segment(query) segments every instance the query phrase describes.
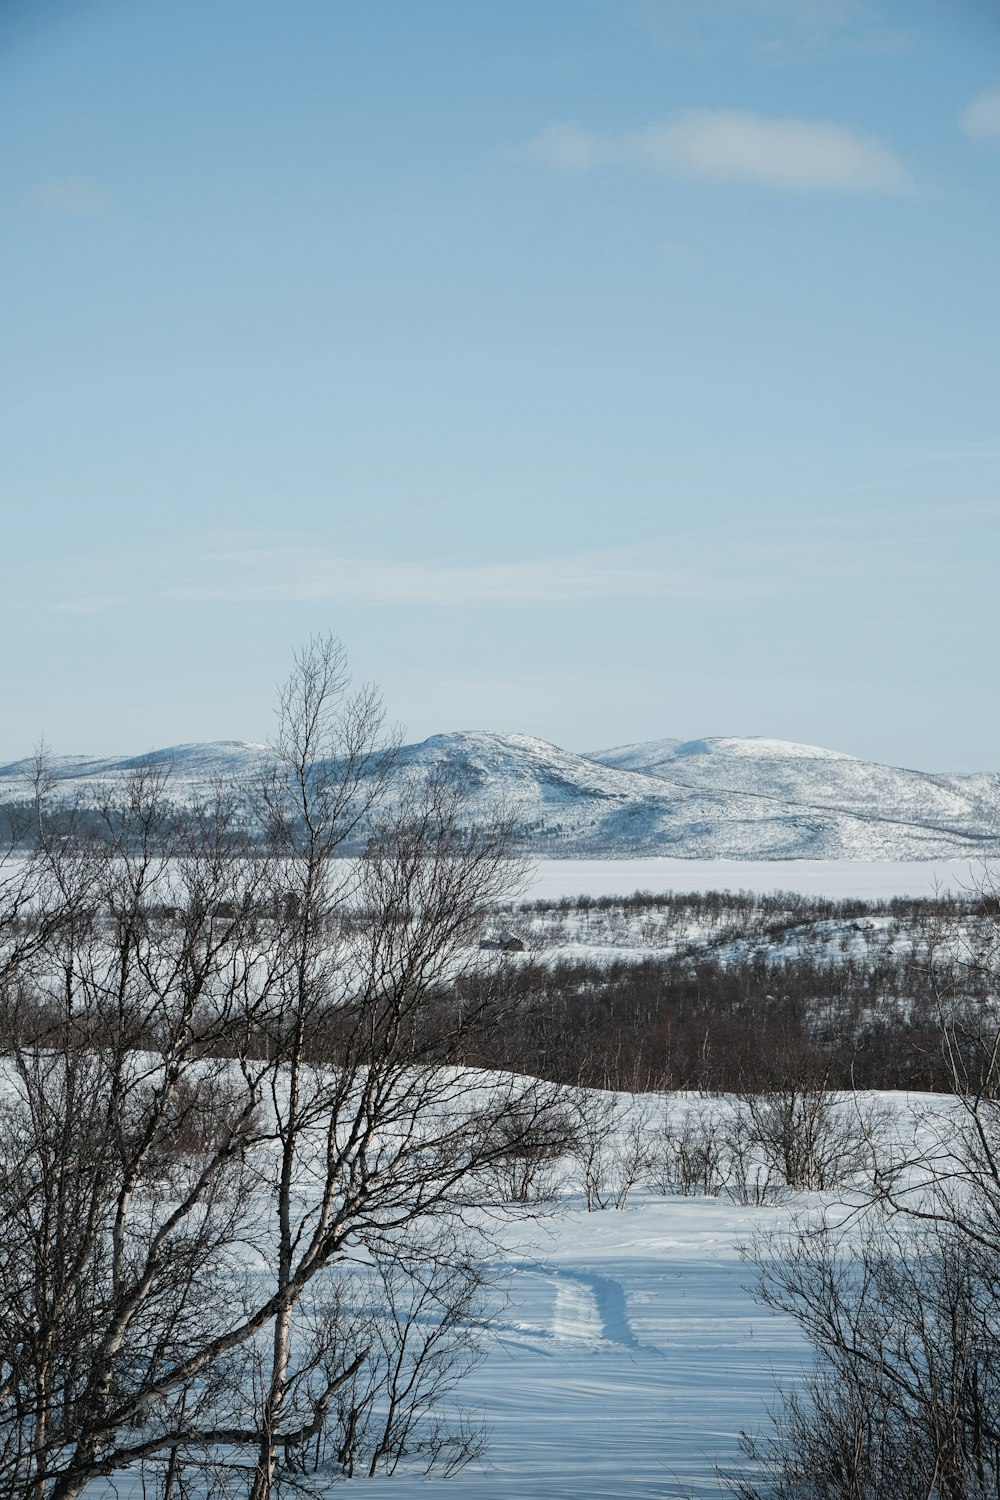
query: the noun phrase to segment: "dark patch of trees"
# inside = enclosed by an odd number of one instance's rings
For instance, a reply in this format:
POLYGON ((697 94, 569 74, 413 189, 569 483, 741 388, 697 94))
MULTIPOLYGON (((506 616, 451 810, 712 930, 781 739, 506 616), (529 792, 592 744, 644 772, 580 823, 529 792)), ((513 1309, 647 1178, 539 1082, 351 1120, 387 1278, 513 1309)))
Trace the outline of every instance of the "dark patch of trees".
MULTIPOLYGON (((673 936, 676 947, 660 956, 606 960, 559 959, 557 945, 544 957, 504 967, 503 1025, 465 1060, 481 1065, 507 1067, 560 1082, 615 1089, 733 1091, 771 1088, 787 1077, 822 1079, 828 1088, 947 1090, 952 1076, 939 1036, 938 997, 943 980, 955 966, 939 946, 938 935, 950 925, 989 916, 983 895, 878 902, 828 901, 780 893, 769 896, 718 893, 600 898, 530 903, 510 920, 515 930, 532 931, 540 944, 578 934, 591 942, 636 930, 636 919, 651 918, 664 944, 673 936), (682 936, 695 924, 701 930, 698 942, 682 936), (871 939, 876 918, 891 925, 871 939), (816 925, 840 923, 838 932, 816 925), (894 952, 892 938, 906 938, 894 952), (795 950, 780 954, 783 942, 795 950)), ((990 985, 965 966, 960 970, 964 1004, 985 1004, 990 985)), ((458 1007, 475 1001, 479 980, 472 974, 455 985, 450 1003, 458 1007)))

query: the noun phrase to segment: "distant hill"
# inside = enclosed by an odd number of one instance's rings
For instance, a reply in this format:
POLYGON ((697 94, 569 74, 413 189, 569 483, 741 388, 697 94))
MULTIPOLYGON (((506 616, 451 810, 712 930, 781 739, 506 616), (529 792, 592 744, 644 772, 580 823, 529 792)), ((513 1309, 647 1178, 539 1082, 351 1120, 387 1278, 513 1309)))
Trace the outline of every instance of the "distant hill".
MULTIPOLYGON (((485 808, 500 798, 514 806, 526 845, 540 855, 606 857, 658 854, 694 858, 924 859, 1000 856, 1000 774, 931 774, 880 765, 826 749, 761 738, 656 741, 579 755, 526 735, 469 732, 439 735, 401 748, 398 775, 444 768, 463 777, 474 807, 485 808)), ((176 746, 138 756, 96 759, 71 755, 50 764, 60 796, 88 801, 121 776, 151 762, 169 767, 168 790, 180 803, 201 799, 218 779, 251 780, 267 760, 266 746, 238 741, 176 746)), ((22 801, 27 792, 30 761, 0 766, 0 809, 22 801)))
POLYGON ((866 762, 848 754, 796 743, 764 738, 713 738, 689 741, 662 740, 597 752, 589 758, 619 769, 627 769, 704 790, 724 790, 824 812, 832 810, 894 826, 912 824, 937 833, 990 841, 1000 839, 1000 774, 932 774, 866 762))

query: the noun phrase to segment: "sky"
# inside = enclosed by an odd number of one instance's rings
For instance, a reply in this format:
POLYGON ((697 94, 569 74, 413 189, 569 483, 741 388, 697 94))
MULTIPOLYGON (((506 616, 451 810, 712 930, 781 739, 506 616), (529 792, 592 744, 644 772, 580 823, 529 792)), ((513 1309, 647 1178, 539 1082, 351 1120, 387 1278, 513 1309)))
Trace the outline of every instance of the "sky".
POLYGON ((357 681, 376 681, 408 740, 465 728, 530 733, 580 751, 663 737, 763 734, 928 770, 1000 770, 996 600, 1000 537, 1000 0, 208 0, 4 0, 0 16, 0 760, 26 755, 41 738, 61 753, 127 753, 194 740, 270 737, 276 685, 311 634, 339 635, 357 681))

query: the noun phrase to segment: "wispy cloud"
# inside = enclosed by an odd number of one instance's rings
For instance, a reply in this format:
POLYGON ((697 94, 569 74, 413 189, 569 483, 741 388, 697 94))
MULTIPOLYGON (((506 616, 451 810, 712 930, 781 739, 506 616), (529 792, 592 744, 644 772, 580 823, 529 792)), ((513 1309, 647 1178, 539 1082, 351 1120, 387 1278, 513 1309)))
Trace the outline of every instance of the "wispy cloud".
POLYGON ((886 509, 884 532, 874 527, 869 505, 863 521, 852 523, 841 507, 819 535, 814 521, 779 536, 741 527, 648 539, 647 545, 501 560, 381 557, 342 551, 328 538, 311 547, 301 540, 242 538, 237 545, 219 545, 215 539, 191 537, 189 546, 68 558, 38 567, 1 568, 0 609, 46 613, 66 618, 111 616, 142 601, 145 607, 314 607, 533 610, 651 601, 724 605, 802 595, 816 578, 889 577, 912 569, 912 560, 899 552, 897 510, 886 509), (92 581, 92 594, 78 590, 81 576, 92 581), (864 532, 865 548, 859 552, 857 528, 864 532))
POLYGON ((526 148, 528 156, 554 169, 571 174, 585 174, 599 169, 632 168, 663 175, 723 183, 745 183, 792 192, 905 193, 913 190, 913 182, 903 162, 889 149, 876 140, 834 123, 796 118, 776 118, 740 111, 689 110, 670 120, 620 134, 593 132, 570 125, 549 125, 526 148))
POLYGON ((1000 145, 1000 86, 979 94, 970 102, 962 113, 961 120, 962 125, 967 134, 974 139, 987 141, 1000 145))
POLYGON ((592 553, 492 563, 434 563, 354 559, 290 549, 238 551, 199 558, 200 577, 165 589, 161 597, 186 602, 217 603, 335 603, 378 606, 540 607, 565 605, 612 597, 695 599, 720 599, 751 596, 762 591, 745 580, 669 566, 629 552, 592 553))
POLYGON ((833 28, 842 26, 857 18, 863 9, 857 0, 730 0, 730 7, 736 9, 803 26, 833 28))
POLYGON ((111 195, 99 182, 88 178, 64 178, 48 180, 38 185, 33 195, 36 204, 47 211, 68 217, 85 218, 97 218, 105 216, 110 210, 112 205, 111 195))
POLYGON ((94 615, 106 613, 114 609, 128 605, 130 601, 126 595, 94 595, 69 598, 52 604, 48 607, 55 613, 77 615, 94 615))
MULTIPOLYGON (((913 50, 914 38, 896 24, 886 28, 884 9, 870 0, 632 0, 633 19, 659 44, 671 48, 710 54, 723 51, 744 51, 776 63, 831 53, 838 55, 896 55, 913 50)), ((902 12, 892 20, 902 19, 902 12)))

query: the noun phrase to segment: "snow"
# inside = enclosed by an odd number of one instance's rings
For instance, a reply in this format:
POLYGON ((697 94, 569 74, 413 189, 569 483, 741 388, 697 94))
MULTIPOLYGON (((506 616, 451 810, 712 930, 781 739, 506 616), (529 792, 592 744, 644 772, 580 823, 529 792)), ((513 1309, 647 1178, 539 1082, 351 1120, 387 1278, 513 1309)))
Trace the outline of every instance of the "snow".
POLYGON ((405 766, 432 770, 444 765, 465 775, 475 797, 485 804, 497 797, 516 807, 521 824, 540 853, 556 853, 558 844, 576 858, 601 853, 621 857, 645 855, 747 859, 761 858, 932 859, 1000 852, 1000 777, 940 776, 871 764, 839 752, 770 739, 663 741, 585 757, 526 736, 477 732, 438 736, 402 751, 405 766))
MULTIPOLYGON (((493 1435, 484 1470, 467 1468, 450 1484, 455 1495, 547 1500, 629 1500, 635 1497, 719 1497, 717 1467, 737 1463, 739 1430, 763 1424, 777 1378, 795 1378, 806 1352, 795 1326, 754 1302, 738 1248, 757 1224, 786 1223, 790 1209, 742 1209, 722 1200, 640 1197, 625 1212, 588 1213, 577 1205, 510 1238, 509 1304, 492 1326, 494 1339, 485 1363, 464 1381, 458 1397, 465 1409, 483 1408, 493 1435)), ((428 1481, 399 1474, 391 1481, 363 1481, 364 1492, 380 1500, 426 1493, 428 1481)))
POLYGON ((654 893, 745 890, 764 895, 778 890, 831 898, 886 899, 895 896, 932 896, 938 891, 967 891, 983 878, 983 865, 975 860, 961 859, 868 861, 864 860, 771 860, 681 859, 652 857, 635 859, 539 859, 533 863, 533 878, 524 899, 555 899, 580 896, 629 895, 640 890, 654 893))
POLYGON ((712 737, 685 741, 665 739, 617 747, 609 750, 590 752, 588 758, 605 764, 650 769, 652 765, 697 755, 761 761, 772 759, 801 760, 837 760, 861 763, 857 757, 816 746, 764 737, 712 737))
MULTIPOLYGON (((626 1210, 587 1212, 578 1192, 539 1210, 537 1217, 501 1226, 500 1287, 488 1318, 487 1358, 459 1386, 455 1404, 474 1419, 485 1418, 491 1437, 486 1455, 444 1485, 459 1500, 714 1500, 725 1493, 718 1476, 739 1466, 739 1433, 766 1428, 778 1385, 794 1384, 808 1363, 809 1352, 795 1323, 758 1305, 751 1292, 753 1272, 740 1253, 756 1234, 790 1227, 835 1198, 798 1194, 776 1205, 743 1207, 726 1198, 662 1197, 648 1190, 634 1193, 626 1210)), ((902 1141, 927 1134, 947 1144, 949 1102, 889 1093, 859 1097, 892 1110, 902 1141)), ((344 1480, 345 1490, 378 1500, 413 1500, 441 1492, 442 1478, 427 1478, 401 1469, 391 1478, 344 1480)), ((95 1483, 87 1500, 110 1500, 111 1488, 95 1483)), ((113 1493, 138 1500, 139 1486, 122 1483, 113 1493)), ((694 1096, 668 1096, 681 1107, 694 1096)))
MULTIPOLYGON (((1000 854, 1000 775, 938 775, 872 764, 842 753, 770 739, 663 740, 583 757, 528 735, 462 731, 401 748, 398 763, 402 773, 446 770, 459 776, 468 788, 472 817, 500 803, 515 809, 523 834, 541 855, 741 859, 937 860, 1000 854)), ((50 768, 61 796, 91 798, 137 767, 158 763, 169 769, 168 792, 181 802, 209 796, 216 781, 252 781, 266 760, 265 746, 225 740, 214 744, 188 744, 137 756, 99 759, 74 756, 53 760, 50 768)), ((0 804, 25 798, 29 790, 30 761, 0 766, 0 804)))
MULTIPOLYGON (((458 1396, 464 1409, 485 1414, 493 1437, 483 1469, 465 1468, 450 1486, 457 1496, 506 1500, 717 1500, 726 1492, 718 1476, 739 1466, 739 1432, 766 1429, 778 1388, 795 1382, 809 1363, 809 1352, 795 1323, 762 1307, 751 1294, 753 1272, 740 1253, 759 1233, 785 1229, 836 1200, 833 1195, 797 1194, 774 1206, 741 1207, 724 1198, 666 1198, 640 1192, 625 1211, 586 1212, 577 1197, 551 1218, 508 1232, 509 1303, 491 1323, 493 1342, 485 1363, 464 1381, 458 1396)), ((948 1142, 950 1101, 885 1092, 858 1096, 858 1101, 888 1110, 904 1146, 948 1142)), ((362 1481, 365 1494, 380 1500, 412 1500, 427 1493, 428 1481, 399 1473, 393 1480, 362 1481)))

